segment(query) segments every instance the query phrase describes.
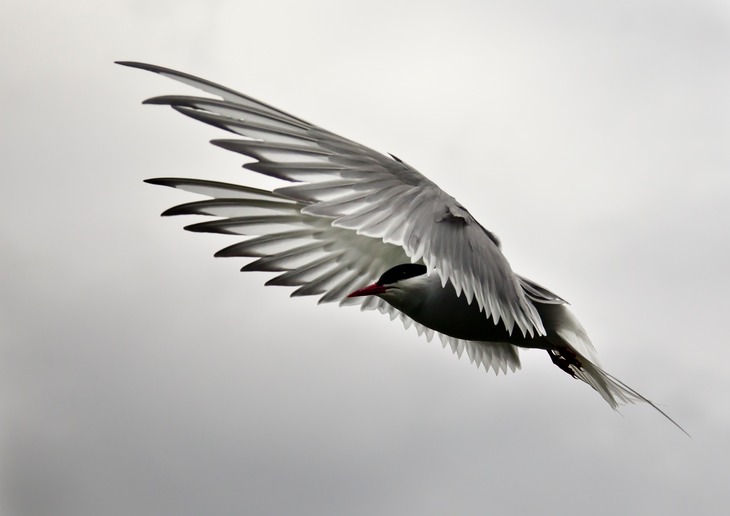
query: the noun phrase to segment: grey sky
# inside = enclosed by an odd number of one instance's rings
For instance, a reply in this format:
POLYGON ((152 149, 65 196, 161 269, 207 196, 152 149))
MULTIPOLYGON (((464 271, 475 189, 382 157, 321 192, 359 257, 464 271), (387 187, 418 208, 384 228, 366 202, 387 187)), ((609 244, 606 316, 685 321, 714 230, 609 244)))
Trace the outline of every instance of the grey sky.
POLYGON ((260 514, 712 514, 728 504, 730 429, 727 322, 730 251, 730 7, 726 1, 645 1, 257 2, 77 1, 70 4, 37 1, 4 3, 0 20, 0 150, 3 180, 0 233, 0 410, 0 512, 18 516, 260 514), (182 232, 185 219, 159 219, 160 211, 192 197, 141 183, 144 178, 175 175, 262 184, 240 168, 241 158, 206 144, 222 133, 141 101, 154 95, 189 91, 169 80, 111 64, 122 58, 172 67, 228 85, 374 148, 396 154, 438 183, 500 237, 513 268, 568 299, 591 336, 607 370, 659 404, 694 436, 690 440, 647 406, 629 406, 616 415, 592 389, 559 372, 543 352, 522 352, 523 370, 496 378, 381 316, 289 298, 286 289, 264 288, 265 275, 237 273, 242 262, 211 258, 230 239, 182 232))

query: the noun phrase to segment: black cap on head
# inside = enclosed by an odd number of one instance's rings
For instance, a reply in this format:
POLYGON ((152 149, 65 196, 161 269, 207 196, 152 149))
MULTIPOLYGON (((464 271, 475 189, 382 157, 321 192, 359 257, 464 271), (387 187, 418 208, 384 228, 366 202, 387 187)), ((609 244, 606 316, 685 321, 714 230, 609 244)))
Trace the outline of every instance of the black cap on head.
POLYGON ((422 264, 416 264, 411 263, 407 264, 401 264, 394 267, 383 273, 376 284, 381 286, 392 284, 402 280, 418 276, 425 274, 427 270, 426 266, 422 264))

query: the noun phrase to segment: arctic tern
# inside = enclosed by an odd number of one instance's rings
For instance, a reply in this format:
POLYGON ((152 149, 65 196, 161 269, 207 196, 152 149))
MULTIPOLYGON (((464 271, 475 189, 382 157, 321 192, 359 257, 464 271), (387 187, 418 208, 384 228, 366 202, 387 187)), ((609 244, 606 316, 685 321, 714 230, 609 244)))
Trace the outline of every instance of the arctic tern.
POLYGON ((265 284, 297 287, 292 296, 317 295, 320 302, 338 302, 342 305, 358 304, 362 310, 373 309, 401 319, 406 327, 413 326, 430 341, 434 333, 460 357, 465 350, 472 362, 496 373, 519 369, 518 347, 543 349, 561 370, 593 387, 614 410, 622 403, 646 402, 686 433, 674 420, 641 394, 601 369, 589 336, 568 308, 565 300, 536 283, 513 272, 502 253, 499 240, 472 217, 465 208, 426 177, 393 155, 387 156, 226 87, 181 72, 144 63, 123 61, 118 64, 150 71, 209 93, 217 98, 173 95, 150 98, 145 104, 167 105, 187 116, 240 136, 234 139, 215 139, 210 143, 253 159, 243 167, 290 184, 271 191, 202 179, 168 178, 147 179, 148 183, 172 187, 204 195, 209 199, 179 205, 166 211, 162 215, 203 215, 217 218, 185 227, 189 231, 242 235, 249 238, 217 252, 215 256, 256 258, 241 270, 278 273, 265 284))

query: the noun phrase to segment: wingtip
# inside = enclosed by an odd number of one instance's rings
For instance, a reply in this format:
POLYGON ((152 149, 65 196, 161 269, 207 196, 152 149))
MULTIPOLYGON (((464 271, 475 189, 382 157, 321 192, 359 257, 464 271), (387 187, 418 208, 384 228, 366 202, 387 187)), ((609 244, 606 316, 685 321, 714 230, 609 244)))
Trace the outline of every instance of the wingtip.
POLYGON ((113 62, 116 64, 128 67, 134 68, 145 69, 149 69, 154 66, 145 63, 134 61, 118 60, 113 62))
POLYGON ((209 141, 209 143, 215 146, 222 148, 226 150, 233 151, 235 152, 236 146, 239 143, 244 140, 226 139, 214 139, 209 141))
POLYGON ((159 66, 141 62, 135 61, 118 60, 113 63, 123 66, 145 70, 157 73, 163 72, 167 69, 159 66))
POLYGON ((186 205, 179 205, 170 208, 162 212, 161 215, 163 217, 182 215, 195 214, 189 210, 186 205))
POLYGON ((237 256, 231 252, 229 248, 233 246, 229 246, 214 253, 214 257, 217 258, 228 257, 232 257, 237 256))
POLYGON ((234 231, 231 231, 224 227, 220 226, 216 224, 220 220, 215 220, 213 221, 209 221, 201 222, 185 226, 183 229, 187 231, 198 233, 210 233, 219 234, 234 235, 238 234, 234 231))
POLYGON ((164 186, 173 188, 177 188, 177 181, 180 181, 174 178, 170 178, 166 177, 167 178, 152 178, 144 179, 143 182, 149 184, 160 186, 164 186))
POLYGON ((169 102, 165 102, 163 101, 163 97, 154 97, 143 100, 142 103, 144 105, 169 105, 169 102))

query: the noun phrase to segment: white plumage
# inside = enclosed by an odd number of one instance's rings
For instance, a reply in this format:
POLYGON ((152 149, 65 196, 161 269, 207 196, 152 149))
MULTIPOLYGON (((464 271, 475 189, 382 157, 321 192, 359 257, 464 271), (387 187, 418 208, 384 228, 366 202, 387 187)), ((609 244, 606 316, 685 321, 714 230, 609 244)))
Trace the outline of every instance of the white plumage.
POLYGON ((375 309, 401 319, 406 327, 413 326, 430 340, 434 333, 460 357, 465 350, 471 361, 497 373, 520 368, 517 347, 546 349, 554 363, 567 373, 591 385, 614 409, 622 402, 646 402, 677 424, 646 398, 602 370, 586 332, 567 307, 564 300, 543 287, 514 273, 500 250, 498 238, 479 224, 463 206, 416 170, 394 156, 386 156, 233 90, 177 71, 141 63, 125 62, 121 64, 154 72, 220 97, 167 96, 152 98, 145 103, 169 105, 182 114, 236 134, 239 138, 212 140, 215 145, 254 159, 243 167, 288 183, 272 191, 200 179, 158 178, 147 182, 187 190, 209 198, 168 209, 163 215, 198 214, 217 218, 187 226, 187 230, 241 235, 247 238, 218 252, 215 256, 236 256, 256 258, 242 269, 278 273, 266 284, 296 287, 292 295, 318 295, 319 301, 361 305, 361 309, 375 309))

